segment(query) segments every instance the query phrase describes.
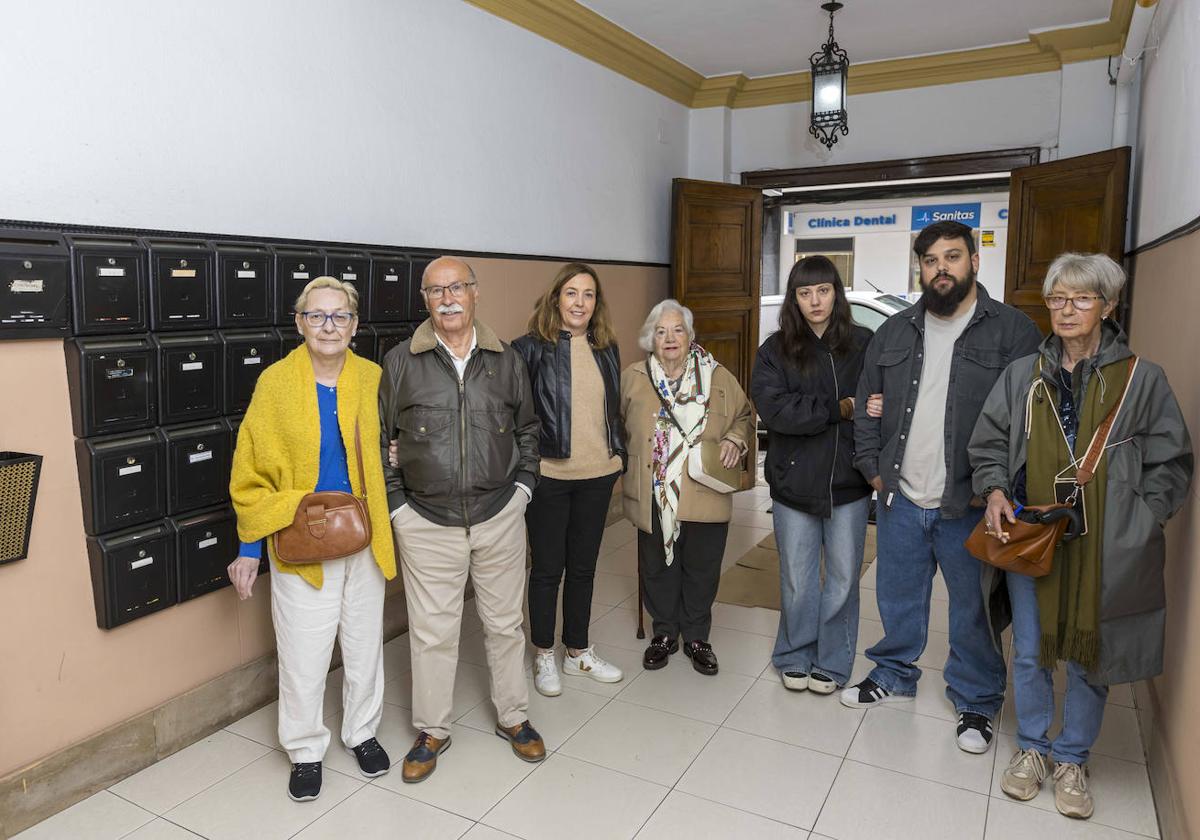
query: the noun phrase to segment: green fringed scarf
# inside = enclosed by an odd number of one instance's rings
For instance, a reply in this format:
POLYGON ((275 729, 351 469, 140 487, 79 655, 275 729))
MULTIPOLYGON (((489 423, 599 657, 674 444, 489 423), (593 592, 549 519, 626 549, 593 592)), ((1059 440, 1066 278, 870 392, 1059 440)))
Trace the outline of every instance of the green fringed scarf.
MULTIPOLYGON (((1108 458, 1100 456, 1093 479, 1082 489, 1087 520, 1087 535, 1058 546, 1050 573, 1035 580, 1042 633, 1040 643, 1040 666, 1053 669, 1059 660, 1074 660, 1090 672, 1098 666, 1100 646, 1099 623, 1101 584, 1101 546, 1104 524, 1108 458)), ((1056 476, 1073 477, 1074 469, 1057 411, 1058 403, 1057 387, 1048 386, 1042 378, 1040 359, 1030 394, 1028 428, 1027 492, 1029 505, 1055 504, 1054 480, 1056 476)), ((1075 448, 1075 461, 1081 463, 1095 433, 1111 409, 1121 400, 1132 357, 1105 365, 1091 376, 1086 392, 1077 404, 1079 424, 1075 448)))

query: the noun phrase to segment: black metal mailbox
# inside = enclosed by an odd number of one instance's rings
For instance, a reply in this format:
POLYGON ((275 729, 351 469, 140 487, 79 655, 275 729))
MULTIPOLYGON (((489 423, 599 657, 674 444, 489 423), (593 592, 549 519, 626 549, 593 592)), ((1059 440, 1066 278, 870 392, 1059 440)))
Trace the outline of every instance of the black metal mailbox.
POLYGON ((160 518, 166 514, 165 495, 166 466, 163 441, 155 431, 76 440, 76 453, 80 482, 85 532, 90 535, 102 534, 138 525, 160 518))
POLYGON ((249 404, 258 378, 264 369, 281 358, 282 346, 279 334, 274 329, 236 332, 221 332, 224 388, 222 407, 222 414, 237 414, 245 411, 249 404))
POLYGON ((374 361, 376 357, 377 338, 375 328, 369 325, 360 323, 350 342, 350 349, 357 355, 365 359, 374 361))
POLYGON ((381 326, 375 328, 376 336, 376 362, 382 364, 385 357, 390 350, 402 342, 412 337, 416 325, 411 324, 398 324, 396 325, 381 326))
POLYGON ((214 332, 157 336, 153 338, 158 351, 159 422, 163 425, 217 417, 221 412, 221 386, 220 341, 214 332))
POLYGON ((166 450, 167 515, 174 515, 224 502, 228 499, 231 464, 231 453, 228 427, 223 421, 162 429, 166 450))
POLYGON ((102 334, 144 332, 149 328, 149 296, 147 258, 143 244, 136 239, 83 236, 66 236, 72 256, 71 300, 75 334, 102 334))
POLYGON ((251 243, 221 243, 216 246, 217 260, 217 326, 240 328, 271 325, 274 321, 274 262, 272 253, 268 247, 251 243))
POLYGON ((422 321, 429 317, 428 303, 421 291, 422 275, 429 264, 438 257, 431 255, 420 255, 414 254, 409 256, 411 263, 411 277, 409 288, 410 309, 408 319, 414 321, 422 321))
POLYGON ((402 254, 391 252, 379 252, 372 255, 372 270, 370 282, 370 294, 367 320, 374 322, 395 322, 408 320, 410 316, 410 294, 409 290, 411 266, 407 258, 402 254))
POLYGON ((372 273, 370 255, 365 252, 326 249, 327 271, 329 275, 344 282, 352 283, 358 293, 358 312, 360 321, 368 320, 370 308, 371 282, 372 273))
POLYGON ((178 601, 183 602, 230 585, 227 567, 238 555, 238 544, 233 511, 226 506, 184 516, 174 517, 169 520, 175 539, 175 554, 177 563, 178 601))
POLYGON ((325 274, 325 257, 320 251, 285 248, 275 248, 276 323, 280 325, 289 325, 294 323, 295 302, 300 293, 310 281, 325 274))
POLYGON ((147 335, 109 338, 76 338, 65 342, 66 359, 74 432, 77 438, 154 426, 158 413, 157 370, 155 346, 147 335))
POLYGON ((153 330, 191 330, 211 328, 216 326, 214 260, 212 248, 206 241, 180 240, 147 240, 150 269, 151 324, 153 330))
POLYGON ((108 535, 88 537, 87 543, 97 621, 100 628, 111 629, 175 604, 177 599, 173 534, 167 522, 161 521, 108 535))
POLYGON ((58 234, 39 231, 12 230, 0 233, 0 339, 59 337, 69 334, 68 292, 70 271, 69 251, 63 238, 58 234))

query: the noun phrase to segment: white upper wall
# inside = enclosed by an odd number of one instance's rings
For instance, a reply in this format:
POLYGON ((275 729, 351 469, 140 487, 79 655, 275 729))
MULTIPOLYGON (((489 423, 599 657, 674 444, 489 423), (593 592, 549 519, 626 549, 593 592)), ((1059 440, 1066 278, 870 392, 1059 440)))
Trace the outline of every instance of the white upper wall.
POLYGON ((458 0, 290 0, 286 4, 239 0, 117 0, 101 3, 42 0, 0 5, 0 30, 8 34, 0 58, 7 117, 0 141, 0 218, 412 245, 424 247, 660 262, 669 260, 670 183, 687 172, 689 109, 531 33, 458 0))
POLYGON ((1046 160, 1089 153, 1110 147, 1114 101, 1104 60, 1066 65, 1062 71, 851 96, 848 101, 850 131, 829 152, 808 134, 809 103, 797 103, 749 109, 706 109, 730 114, 728 169, 722 173, 713 165, 719 158, 711 148, 720 141, 719 120, 693 112, 689 128, 691 148, 709 148, 708 154, 689 157, 689 177, 738 182, 742 171, 806 167, 1033 146, 1047 149, 1046 160))
POLYGON ((1134 247, 1145 244, 1190 222, 1200 215, 1200 161, 1197 156, 1200 145, 1200 48, 1200 0, 1161 0, 1153 25, 1143 67, 1138 135, 1134 166, 1133 211, 1131 215, 1134 247))

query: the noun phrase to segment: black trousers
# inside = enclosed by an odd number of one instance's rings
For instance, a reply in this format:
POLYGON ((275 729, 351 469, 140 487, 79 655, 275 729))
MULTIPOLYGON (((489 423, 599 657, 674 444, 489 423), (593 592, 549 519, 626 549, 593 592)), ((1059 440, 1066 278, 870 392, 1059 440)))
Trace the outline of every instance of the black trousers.
POLYGON ((546 650, 554 646, 556 611, 559 584, 563 581, 563 618, 562 641, 568 648, 583 649, 588 647, 588 631, 595 569, 612 492, 619 473, 597 478, 581 480, 560 480, 542 476, 525 513, 532 554, 532 568, 529 581, 528 598, 531 643, 546 650))
POLYGON ((639 565, 644 586, 644 604, 652 620, 654 636, 665 635, 673 639, 682 634, 684 642, 707 641, 711 627, 711 610, 718 588, 722 561, 728 533, 728 523, 680 522, 680 532, 675 544, 673 562, 669 567, 666 563, 661 524, 657 505, 652 505, 652 533, 638 532, 639 565))

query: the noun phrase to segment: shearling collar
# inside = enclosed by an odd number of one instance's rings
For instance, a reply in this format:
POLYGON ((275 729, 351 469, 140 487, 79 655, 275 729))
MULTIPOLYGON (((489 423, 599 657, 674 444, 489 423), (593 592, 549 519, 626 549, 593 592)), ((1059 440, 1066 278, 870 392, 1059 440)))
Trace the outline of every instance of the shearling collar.
MULTIPOLYGON (((432 319, 426 319, 415 331, 409 343, 410 352, 414 355, 435 349, 438 345, 437 337, 433 328, 432 319)), ((476 333, 476 344, 479 349, 499 353, 503 352, 503 345, 492 329, 479 320, 474 320, 474 326, 476 333)))

